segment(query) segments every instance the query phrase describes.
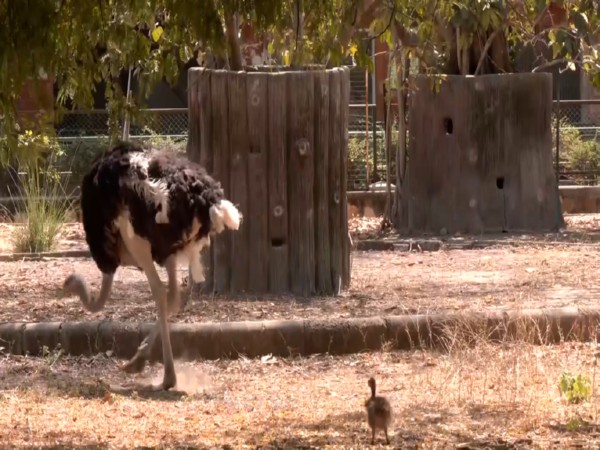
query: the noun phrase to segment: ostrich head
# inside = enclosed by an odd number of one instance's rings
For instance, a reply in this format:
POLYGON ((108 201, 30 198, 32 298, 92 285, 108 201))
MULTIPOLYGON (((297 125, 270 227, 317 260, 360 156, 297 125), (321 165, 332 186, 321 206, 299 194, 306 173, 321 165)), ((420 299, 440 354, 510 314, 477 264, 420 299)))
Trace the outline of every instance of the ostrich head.
POLYGON ((242 220, 242 215, 236 207, 228 200, 223 199, 217 204, 212 206, 209 211, 213 229, 217 234, 222 232, 226 228, 233 230, 238 230, 242 220))
POLYGON ((89 290, 87 284, 81 275, 74 273, 68 276, 65 280, 62 287, 63 291, 63 294, 67 296, 76 295, 80 297, 85 296, 89 296, 89 290))
POLYGON ((376 394, 376 382, 374 378, 372 377, 368 379, 368 384, 371 390, 373 398, 376 394))
POLYGON ((103 273, 100 292, 97 298, 93 295, 92 295, 84 278, 80 274, 73 273, 66 278, 63 284, 63 295, 68 296, 74 295, 78 296, 86 310, 90 312, 98 312, 103 308, 110 295, 114 274, 103 273))

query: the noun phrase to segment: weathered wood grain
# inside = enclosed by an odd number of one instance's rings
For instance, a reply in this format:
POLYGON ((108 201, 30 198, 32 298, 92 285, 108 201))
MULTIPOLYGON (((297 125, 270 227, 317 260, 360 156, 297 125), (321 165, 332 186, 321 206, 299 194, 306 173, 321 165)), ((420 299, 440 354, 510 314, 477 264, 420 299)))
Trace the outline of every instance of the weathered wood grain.
POLYGON ((408 184, 402 197, 402 209, 408 212, 397 220, 405 231, 444 233, 477 233, 511 231, 553 231, 562 226, 563 221, 551 150, 552 136, 550 128, 552 112, 552 76, 546 73, 517 73, 498 76, 494 75, 479 77, 447 76, 436 93, 432 89, 434 78, 424 75, 414 76, 412 82, 416 89, 411 92, 411 106, 409 119, 410 159, 406 168, 408 184))
POLYGON ((200 162, 222 184, 226 197, 235 203, 243 215, 243 223, 237 232, 226 231, 215 237, 203 257, 207 280, 203 285, 209 292, 224 293, 248 292, 259 293, 291 293, 302 296, 338 294, 350 281, 350 244, 348 235, 345 180, 348 138, 349 73, 346 69, 293 71, 254 71, 234 72, 201 68, 188 71, 189 86, 190 136, 187 152, 191 159, 200 162))
POLYGON ((316 279, 316 292, 322 294, 331 293, 333 288, 331 272, 330 235, 328 204, 329 204, 329 135, 330 131, 329 110, 329 80, 326 71, 316 71, 314 75, 314 120, 315 146, 314 150, 315 184, 315 207, 316 217, 315 221, 316 279))
MULTIPOLYGON (((211 89, 211 71, 201 68, 194 68, 189 70, 188 74, 188 78, 195 79, 195 90, 193 82, 189 89, 189 105, 190 123, 196 123, 196 128, 190 128, 190 137, 193 129, 194 139, 198 144, 196 152, 192 154, 192 161, 200 163, 211 174, 213 170, 212 137, 212 112, 211 89), (190 117, 195 114, 195 117, 190 117)), ((205 248, 201 255, 202 266, 204 267, 204 272, 205 280, 201 287, 201 291, 205 293, 212 293, 214 288, 214 248, 211 244, 210 248, 205 248)), ((188 279, 191 283, 191 272, 188 279)), ((193 151, 193 146, 189 151, 193 151)))
POLYGON ((306 73, 300 72, 288 72, 290 87, 288 91, 288 191, 289 213, 290 269, 291 290, 295 295, 309 296, 315 293, 314 213, 314 100, 313 77, 306 73))
POLYGON ((342 284, 342 264, 343 256, 342 231, 340 226, 342 205, 341 202, 342 193, 341 172, 342 165, 341 160, 342 155, 341 144, 341 132, 338 131, 341 124, 341 71, 338 69, 331 69, 328 74, 329 82, 330 104, 330 111, 329 115, 331 132, 329 136, 329 219, 331 254, 331 267, 333 290, 336 295, 341 292, 342 284))
MULTIPOLYGON (((231 171, 230 184, 231 192, 229 200, 233 202, 246 220, 248 219, 249 203, 248 156, 250 143, 248 129, 248 114, 246 96, 246 87, 247 76, 245 72, 229 72, 229 94, 228 123, 235 125, 230 127, 230 145, 231 171)), ((248 285, 250 261, 249 255, 250 229, 247 221, 235 232, 225 231, 231 234, 231 292, 244 292, 248 290, 248 285)))
MULTIPOLYGON (((215 70, 212 74, 211 87, 212 131, 213 173, 220 182, 224 190, 226 198, 230 193, 230 158, 228 109, 229 83, 228 70, 215 70)), ((214 249, 214 291, 218 293, 227 293, 230 289, 231 255, 231 234, 226 231, 215 238, 212 245, 214 249)))
POLYGON ((247 226, 250 234, 249 251, 251 261, 249 273, 249 290, 253 292, 268 292, 269 280, 269 266, 268 259, 269 255, 268 212, 268 134, 268 130, 266 126, 268 114, 268 103, 267 94, 269 73, 248 73, 247 80, 248 130, 250 152, 248 158, 248 189, 249 201, 247 226))
POLYGON ((289 263, 288 259, 289 251, 288 228, 287 173, 287 106, 285 101, 287 89, 287 76, 283 74, 273 74, 269 76, 268 91, 268 116, 267 125, 269 140, 268 166, 269 200, 268 221, 270 243, 269 264, 269 291, 275 293, 284 293, 289 291, 289 263))
POLYGON ((346 66, 341 69, 340 111, 341 110, 340 124, 338 129, 341 134, 341 166, 340 170, 341 176, 340 196, 341 210, 340 225, 342 236, 342 289, 348 289, 350 285, 350 269, 351 271, 350 262, 351 240, 348 225, 347 192, 347 178, 348 142, 349 109, 350 95, 350 69, 346 66))

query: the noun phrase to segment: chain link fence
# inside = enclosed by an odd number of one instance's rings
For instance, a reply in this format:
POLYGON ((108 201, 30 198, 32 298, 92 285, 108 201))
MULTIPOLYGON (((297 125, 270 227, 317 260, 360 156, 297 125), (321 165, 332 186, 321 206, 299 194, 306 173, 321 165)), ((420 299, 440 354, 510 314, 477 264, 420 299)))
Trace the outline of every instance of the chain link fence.
POLYGON ((347 189, 351 191, 356 190, 367 190, 370 184, 381 179, 381 172, 385 173, 385 162, 384 131, 381 121, 376 121, 376 104, 362 105, 352 104, 349 111, 348 162, 347 160, 348 180, 347 189))
POLYGON ((554 102, 554 114, 552 127, 553 133, 554 157, 555 168, 560 185, 597 185, 600 177, 600 99, 595 100, 567 100, 554 102))
MULTIPOLYGON (((553 159, 557 178, 561 185, 600 185, 600 99, 589 100, 574 100, 554 101, 554 111, 552 119, 553 159)), ((385 137, 385 125, 382 119, 374 123, 370 116, 369 123, 370 142, 368 155, 363 156, 365 149, 364 134, 350 133, 348 171, 348 190, 364 190, 373 189, 372 183, 385 180, 386 172, 385 137), (376 137, 376 147, 371 141, 376 137)), ((397 136, 395 132, 392 138, 392 144, 395 149, 397 136)), ((392 181, 395 175, 394 167, 392 167, 392 181)), ((394 164, 394 154, 392 154, 392 164, 394 164)), ((394 131, 397 124, 394 123, 394 131)))
MULTIPOLYGON (((381 123, 376 123, 376 113, 375 104, 351 104, 349 110, 349 150, 348 173, 348 190, 364 190, 368 188, 368 184, 381 178, 379 174, 385 173, 384 132, 381 123)), ((66 112, 56 128, 58 139, 69 158, 70 165, 85 167, 97 153, 107 146, 109 133, 107 110, 66 112)), ((130 138, 135 140, 156 139, 163 140, 168 139, 177 143, 184 149, 188 131, 188 108, 164 109, 144 109, 131 123, 130 138)))
MULTIPOLYGON (((130 131, 130 136, 140 138, 157 135, 175 138, 187 138, 188 122, 188 108, 158 108, 156 109, 143 109, 131 120, 130 131)), ((109 115, 107 110, 92 110, 90 111, 70 111, 65 113, 56 129, 58 138, 104 137, 109 135, 109 115)))
MULTIPOLYGON (((600 100, 567 100, 554 103, 554 115, 552 119, 553 153, 555 168, 561 184, 597 184, 600 174, 600 100)), ((376 116, 376 104, 366 103, 351 103, 349 110, 348 181, 347 190, 367 190, 375 183, 386 180, 385 134, 384 121, 376 116)), ((108 112, 104 110, 66 112, 56 128, 57 136, 67 156, 61 169, 66 172, 74 172, 73 183, 77 183, 79 178, 94 157, 108 146, 108 112)), ((138 140, 152 139, 169 141, 176 144, 183 152, 187 140, 188 126, 188 108, 143 109, 131 122, 130 138, 138 140)))

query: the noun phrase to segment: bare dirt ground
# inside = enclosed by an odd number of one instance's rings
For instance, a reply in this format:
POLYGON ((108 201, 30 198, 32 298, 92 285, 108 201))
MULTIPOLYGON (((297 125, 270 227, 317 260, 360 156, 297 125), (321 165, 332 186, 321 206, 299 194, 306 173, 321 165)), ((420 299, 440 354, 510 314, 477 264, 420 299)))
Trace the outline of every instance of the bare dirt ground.
MULTIPOLYGON (((375 375, 379 387, 378 392, 390 400, 395 415, 390 431, 391 446, 401 448, 573 448, 578 444, 590 448, 600 443, 596 366, 598 345, 567 343, 549 347, 507 343, 493 346, 482 342, 473 348, 456 346, 443 353, 405 352, 385 352, 337 357, 321 356, 293 359, 268 358, 210 362, 178 363, 179 384, 175 392, 161 393, 119 388, 133 379, 118 371, 117 362, 102 355, 92 358, 63 357, 54 353, 44 358, 0 356, 1 389, 0 394, 0 443, 10 447, 49 446, 98 448, 138 448, 142 446, 236 448, 243 446, 272 446, 288 448, 327 446, 345 448, 370 445, 370 436, 363 404, 368 395, 367 378, 375 375), (582 403, 570 405, 557 387, 564 371, 588 376, 593 388, 592 395, 582 403)), ((132 381, 160 380, 162 367, 158 364, 132 381)), ((377 436, 377 445, 384 442, 382 433, 377 436)))
MULTIPOLYGON (((185 322, 307 318, 318 317, 351 317, 465 310, 498 310, 537 307, 597 307, 600 299, 600 245, 588 242, 578 243, 548 243, 544 241, 533 241, 530 245, 515 247, 501 245, 479 250, 451 250, 435 252, 354 252, 351 290, 338 298, 319 297, 308 300, 290 297, 199 296, 190 300, 185 310, 172 320, 185 322)), ((63 298, 59 289, 65 276, 75 270, 83 274, 96 290, 99 286, 99 272, 89 258, 49 258, 41 261, 24 260, 12 262, 0 262, 0 321, 30 321, 107 319, 139 321, 154 321, 155 310, 147 282, 142 272, 131 268, 120 268, 117 274, 112 298, 103 311, 93 314, 85 312, 76 297, 63 298)), ((80 224, 68 224, 57 249, 86 249, 80 224)), ((570 229, 587 232, 599 226, 600 216, 569 216, 570 229)), ((3 224, 0 228, 0 243, 9 239, 11 225, 3 224)), ((360 224, 375 230, 380 225, 377 219, 360 224)), ((188 272, 182 268, 182 280, 188 272)), ((166 274, 161 270, 161 276, 166 280, 166 274)))

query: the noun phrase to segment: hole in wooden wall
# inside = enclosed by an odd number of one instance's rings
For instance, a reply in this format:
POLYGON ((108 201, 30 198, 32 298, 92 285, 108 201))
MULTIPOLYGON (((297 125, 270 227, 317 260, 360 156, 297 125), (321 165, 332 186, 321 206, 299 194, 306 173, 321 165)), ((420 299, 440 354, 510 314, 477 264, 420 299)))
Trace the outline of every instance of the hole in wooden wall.
POLYGON ((285 245, 285 243, 284 239, 278 238, 280 239, 272 239, 271 244, 272 247, 281 247, 285 245))
POLYGON ((504 187, 504 177, 499 177, 497 178, 496 179, 496 185, 498 189, 503 189, 504 187))
POLYGON ((447 135, 449 135, 453 134, 453 122, 451 118, 444 118, 443 121, 444 128, 445 130, 447 135))

